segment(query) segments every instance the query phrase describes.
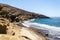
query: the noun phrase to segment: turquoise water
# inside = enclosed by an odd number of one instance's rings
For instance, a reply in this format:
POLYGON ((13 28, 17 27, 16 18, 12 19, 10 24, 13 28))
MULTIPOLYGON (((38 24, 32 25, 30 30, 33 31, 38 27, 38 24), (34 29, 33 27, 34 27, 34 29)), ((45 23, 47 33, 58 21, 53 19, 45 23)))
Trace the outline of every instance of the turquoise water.
POLYGON ((60 27, 60 17, 52 17, 54 18, 49 18, 37 19, 31 22, 41 23, 42 24, 46 24, 52 26, 60 27))

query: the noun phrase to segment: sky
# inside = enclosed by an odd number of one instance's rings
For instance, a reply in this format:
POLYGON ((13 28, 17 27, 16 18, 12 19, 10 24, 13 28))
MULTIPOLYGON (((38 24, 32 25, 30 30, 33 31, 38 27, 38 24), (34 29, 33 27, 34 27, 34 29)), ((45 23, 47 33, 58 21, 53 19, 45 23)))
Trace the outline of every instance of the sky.
POLYGON ((0 3, 7 4, 18 8, 32 12, 39 13, 37 14, 41 14, 51 17, 60 17, 60 0, 0 0, 0 3))

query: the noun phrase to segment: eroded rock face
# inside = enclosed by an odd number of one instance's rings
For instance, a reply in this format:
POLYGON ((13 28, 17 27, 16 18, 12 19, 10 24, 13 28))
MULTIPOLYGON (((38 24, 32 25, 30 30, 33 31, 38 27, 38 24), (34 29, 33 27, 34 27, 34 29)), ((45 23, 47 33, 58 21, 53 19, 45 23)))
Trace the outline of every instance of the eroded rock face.
POLYGON ((8 18, 10 20, 11 19, 11 21, 16 21, 17 18, 18 20, 17 22, 19 22, 19 20, 21 21, 32 19, 41 18, 50 18, 46 16, 41 14, 37 14, 32 12, 30 12, 20 9, 10 6, 6 4, 0 4, 0 16, 6 18, 8 18), (11 18, 12 16, 14 18, 11 18))
POLYGON ((45 37, 41 35, 37 35, 34 31, 26 27, 22 27, 10 22, 9 20, 4 18, 0 18, 0 40, 46 40, 46 38, 45 37))
POLYGON ((49 18, 49 17, 42 15, 37 14, 30 12, 20 9, 14 7, 4 4, 0 4, 0 40, 46 40, 46 38, 44 36, 40 35, 38 35, 32 30, 29 28, 20 26, 23 24, 21 24, 19 25, 20 20, 21 22, 26 20, 40 18, 49 18), (29 35, 28 36, 28 34, 29 34, 29 35))
POLYGON ((21 36, 21 32, 20 34, 22 28, 10 22, 8 22, 10 21, 4 18, 0 18, 0 40, 29 40, 29 39, 25 37, 24 38, 22 34, 21 36))
POLYGON ((9 23, 8 22, 8 21, 3 18, 0 18, 0 34, 7 34, 7 27, 9 23))

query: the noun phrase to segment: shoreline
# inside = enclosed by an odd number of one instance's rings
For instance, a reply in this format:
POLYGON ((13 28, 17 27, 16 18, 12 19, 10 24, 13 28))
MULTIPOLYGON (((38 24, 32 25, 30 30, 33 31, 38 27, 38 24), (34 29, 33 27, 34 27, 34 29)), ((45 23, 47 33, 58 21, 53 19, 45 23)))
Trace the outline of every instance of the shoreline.
POLYGON ((45 33, 47 33, 50 36, 48 37, 50 40, 53 39, 54 40, 55 36, 56 38, 60 38, 59 35, 60 35, 60 28, 59 27, 54 27, 54 26, 44 25, 44 24, 36 24, 37 23, 25 22, 24 24, 25 24, 25 26, 26 26, 30 28, 30 27, 37 28, 38 31, 37 32, 39 31, 41 34, 43 33, 43 35, 45 35, 45 33), (50 37, 53 37, 50 39, 50 37), (33 24, 35 24, 34 26, 33 24), (39 28, 40 30, 38 30, 39 28), (44 33, 44 32, 46 32, 44 33), (26 23, 26 24, 25 24, 26 23))

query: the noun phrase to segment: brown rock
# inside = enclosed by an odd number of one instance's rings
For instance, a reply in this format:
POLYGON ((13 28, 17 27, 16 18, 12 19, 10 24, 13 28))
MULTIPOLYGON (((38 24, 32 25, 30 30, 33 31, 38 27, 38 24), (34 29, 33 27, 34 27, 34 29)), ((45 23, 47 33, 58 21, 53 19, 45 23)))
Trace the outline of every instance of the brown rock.
POLYGON ((0 4, 0 14, 3 14, 1 15, 0 16, 7 18, 7 16, 9 20, 16 21, 15 18, 18 17, 18 19, 22 21, 31 19, 42 18, 50 18, 46 16, 41 14, 37 14, 32 12, 30 12, 20 9, 10 6, 6 4, 0 4), (14 20, 13 20, 9 17, 14 16, 15 16, 14 20), (4 16, 4 14, 5 14, 5 15, 4 16))
POLYGON ((10 22, 10 21, 4 18, 0 18, 0 40, 45 40, 47 39, 43 36, 37 33, 31 29, 30 29, 26 27, 22 27, 10 22))

